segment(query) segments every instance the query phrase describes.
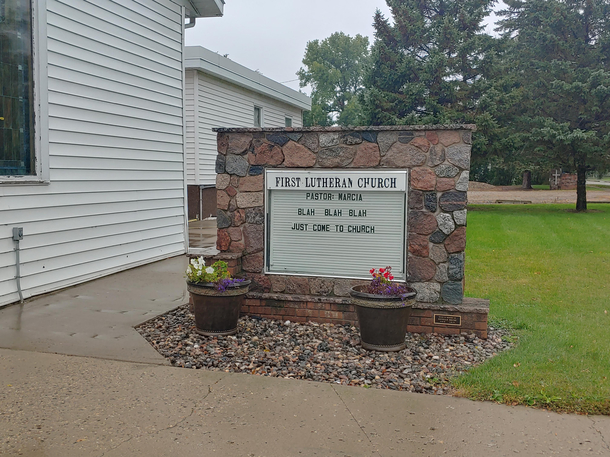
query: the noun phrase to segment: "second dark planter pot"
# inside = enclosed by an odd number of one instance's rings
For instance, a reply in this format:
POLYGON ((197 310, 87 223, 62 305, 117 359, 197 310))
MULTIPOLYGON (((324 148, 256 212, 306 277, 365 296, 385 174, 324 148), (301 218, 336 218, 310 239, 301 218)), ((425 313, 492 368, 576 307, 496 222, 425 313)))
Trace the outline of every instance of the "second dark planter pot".
POLYGON ((234 285, 221 292, 217 290, 215 284, 201 284, 187 283, 187 289, 191 295, 193 303, 193 309, 197 333, 207 336, 214 336, 231 335, 237 333, 237 325, 244 296, 248 293, 250 281, 243 281, 234 285))
POLYGON ((350 289, 351 303, 355 306, 359 323, 362 347, 369 350, 384 351, 388 352, 401 350, 405 348, 405 338, 409 319, 416 294, 415 290, 410 288, 406 296, 396 295, 376 295, 363 292, 367 286, 357 286, 350 289))

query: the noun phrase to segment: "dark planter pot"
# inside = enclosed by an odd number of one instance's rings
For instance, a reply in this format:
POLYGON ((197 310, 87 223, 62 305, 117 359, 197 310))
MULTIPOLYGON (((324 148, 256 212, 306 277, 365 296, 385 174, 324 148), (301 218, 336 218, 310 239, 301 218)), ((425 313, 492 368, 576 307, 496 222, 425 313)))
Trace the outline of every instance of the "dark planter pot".
POLYGON ((351 302, 356 307, 360 330, 362 347, 369 350, 383 351, 387 352, 394 351, 399 351, 405 348, 405 339, 408 322, 411 312, 412 306, 415 301, 416 290, 409 288, 406 295, 376 295, 363 292, 367 286, 355 286, 350 290, 351 302))
POLYGON ((216 289, 214 284, 201 284, 187 283, 187 289, 191 295, 193 303, 193 311, 195 319, 197 333, 207 336, 212 336, 231 335, 237 333, 237 325, 243 300, 246 293, 248 293, 250 281, 243 281, 230 287, 225 291, 221 292, 216 289))

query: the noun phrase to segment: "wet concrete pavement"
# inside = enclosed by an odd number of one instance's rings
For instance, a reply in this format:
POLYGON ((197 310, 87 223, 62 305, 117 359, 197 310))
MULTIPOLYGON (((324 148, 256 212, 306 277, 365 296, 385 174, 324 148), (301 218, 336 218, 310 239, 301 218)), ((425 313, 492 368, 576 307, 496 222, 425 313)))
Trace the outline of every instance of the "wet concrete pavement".
POLYGON ((166 360, 141 337, 133 327, 145 321, 188 302, 184 276, 187 264, 187 257, 179 256, 170 259, 129 270, 50 294, 28 300, 22 305, 16 304, 0 310, 0 347, 13 349, 105 358, 109 359, 162 364, 167 364, 166 360))
POLYGON ((562 415, 526 408, 474 402, 465 399, 359 388, 319 383, 175 368, 163 366, 0 349, 0 429, 2 433, 0 453, 30 456, 163 456, 170 455, 193 456, 372 456, 512 456, 516 454, 534 456, 610 455, 610 418, 562 415))
POLYGON ((292 456, 457 456, 610 455, 610 417, 590 417, 558 414, 522 407, 512 407, 444 396, 435 396, 236 374, 168 367, 164 359, 134 330, 132 326, 187 302, 184 284, 185 257, 177 257, 93 281, 0 310, 0 358, 0 455, 47 456, 200 456, 229 455, 255 457, 292 456))

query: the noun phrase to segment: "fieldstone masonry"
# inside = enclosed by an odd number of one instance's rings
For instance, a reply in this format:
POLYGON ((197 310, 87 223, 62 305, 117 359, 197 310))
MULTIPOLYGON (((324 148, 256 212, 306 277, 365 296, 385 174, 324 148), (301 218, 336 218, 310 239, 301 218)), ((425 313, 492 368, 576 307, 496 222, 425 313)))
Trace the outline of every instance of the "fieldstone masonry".
POLYGON ((488 302, 484 300, 464 299, 464 252, 466 244, 466 211, 472 133, 476 128, 472 125, 450 125, 445 126, 417 126, 338 128, 268 129, 217 129, 218 153, 216 164, 217 212, 219 258, 229 261, 232 271, 252 280, 253 284, 244 309, 246 313, 296 321, 316 320, 341 323, 356 322, 355 312, 348 300, 349 288, 364 281, 303 276, 265 275, 263 261, 264 239, 264 168, 409 169, 407 248, 407 281, 418 293, 409 332, 473 333, 486 338, 488 302), (461 325, 438 323, 435 314, 461 316, 461 325))

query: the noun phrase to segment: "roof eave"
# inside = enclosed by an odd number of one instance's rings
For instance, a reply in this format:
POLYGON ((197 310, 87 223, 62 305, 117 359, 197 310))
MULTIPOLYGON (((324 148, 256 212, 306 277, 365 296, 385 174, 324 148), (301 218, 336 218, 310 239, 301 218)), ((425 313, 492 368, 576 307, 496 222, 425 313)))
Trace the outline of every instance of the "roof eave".
POLYGON ((306 111, 311 110, 311 98, 300 92, 296 91, 216 53, 199 46, 186 46, 185 51, 185 68, 202 72, 280 101, 306 111))
POLYGON ((186 8, 186 13, 187 17, 194 17, 198 18, 211 17, 219 17, 223 15, 225 0, 182 0, 186 8))

